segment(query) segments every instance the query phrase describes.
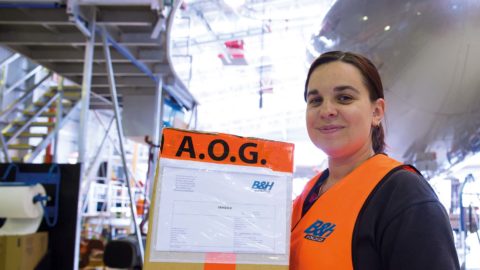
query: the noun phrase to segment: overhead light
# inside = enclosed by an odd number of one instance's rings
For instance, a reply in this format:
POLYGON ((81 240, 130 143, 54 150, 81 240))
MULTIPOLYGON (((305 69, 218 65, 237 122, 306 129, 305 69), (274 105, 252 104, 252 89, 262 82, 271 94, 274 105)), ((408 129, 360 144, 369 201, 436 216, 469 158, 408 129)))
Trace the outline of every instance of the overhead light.
POLYGON ((245 0, 224 0, 224 1, 226 4, 234 9, 236 9, 245 4, 245 0))
POLYGON ((363 16, 362 20, 365 21, 367 21, 368 20, 368 16, 363 16))
POLYGON ((319 40, 323 42, 325 44, 325 48, 330 48, 334 46, 335 44, 335 42, 333 40, 326 37, 322 35, 322 36, 319 37, 319 40))
POLYGON ((419 11, 415 14, 418 16, 422 15, 423 14, 419 11))
POLYGON ((384 31, 389 31, 391 27, 389 26, 391 25, 387 25, 386 27, 385 25, 384 31))

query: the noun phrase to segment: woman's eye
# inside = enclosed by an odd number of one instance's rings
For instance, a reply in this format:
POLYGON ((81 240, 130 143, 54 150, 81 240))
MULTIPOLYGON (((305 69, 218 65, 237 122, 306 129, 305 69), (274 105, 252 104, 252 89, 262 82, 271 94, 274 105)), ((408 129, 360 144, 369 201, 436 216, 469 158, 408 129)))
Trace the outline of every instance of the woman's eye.
POLYGON ((321 104, 322 100, 323 99, 319 97, 316 97, 312 98, 308 100, 308 104, 313 105, 317 105, 321 104))
POLYGON ((337 97, 338 100, 343 103, 348 103, 352 101, 354 99, 351 96, 347 95, 341 95, 337 97))

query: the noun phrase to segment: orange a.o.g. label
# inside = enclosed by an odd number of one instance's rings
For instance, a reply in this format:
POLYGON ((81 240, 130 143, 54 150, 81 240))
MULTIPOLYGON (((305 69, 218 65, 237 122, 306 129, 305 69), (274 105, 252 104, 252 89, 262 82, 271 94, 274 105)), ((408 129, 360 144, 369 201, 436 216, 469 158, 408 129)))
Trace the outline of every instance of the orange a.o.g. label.
POLYGON ((293 155, 294 145, 290 143, 272 141, 254 138, 249 138, 220 133, 204 133, 168 128, 164 128, 163 133, 161 152, 161 157, 175 159, 187 160, 203 162, 248 166, 265 167, 270 168, 275 171, 288 172, 293 172, 293 155))

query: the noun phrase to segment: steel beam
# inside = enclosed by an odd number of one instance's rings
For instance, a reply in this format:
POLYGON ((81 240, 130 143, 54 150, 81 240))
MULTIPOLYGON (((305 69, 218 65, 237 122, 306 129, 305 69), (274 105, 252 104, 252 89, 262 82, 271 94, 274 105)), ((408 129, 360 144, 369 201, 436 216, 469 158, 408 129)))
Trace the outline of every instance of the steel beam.
POLYGON ((12 162, 11 157, 9 155, 6 141, 4 135, 3 137, 3 133, 0 133, 0 141, 1 147, 3 154, 3 162, 10 163, 12 162))
MULTIPOLYGON (((47 62, 84 63, 84 51, 76 48, 58 48, 54 49, 50 48, 42 48, 40 47, 28 53, 29 57, 40 63, 47 62)), ((166 60, 164 49, 138 49, 132 51, 132 55, 140 61, 144 63, 160 63, 166 60)), ((114 50, 111 51, 112 59, 112 63, 130 63, 131 61, 127 59, 119 53, 114 50)), ((105 63, 101 48, 96 48, 94 55, 94 62, 101 63, 105 63)))
MULTIPOLYGON (((137 77, 122 77, 116 78, 116 80, 117 86, 124 87, 136 87, 134 86, 143 87, 150 87, 155 88, 155 82, 151 80, 151 79, 145 76, 139 76, 137 77)), ((92 80, 92 87, 104 87, 109 85, 108 80, 106 77, 94 77, 92 80)))
MULTIPOLYGON (((73 26, 75 22, 69 21, 68 13, 67 15, 64 9, 30 9, 26 10, 20 9, 0 9, 0 25, 33 25, 64 26, 73 26)), ((102 10, 96 23, 98 25, 141 27, 152 27, 158 19, 155 13, 149 10, 144 11, 136 10, 114 10, 110 11, 106 10, 102 10)))
POLYGON ((164 105, 163 92, 163 80, 160 78, 155 92, 155 104, 153 121, 152 126, 153 126, 152 143, 154 144, 153 153, 153 159, 151 163, 149 168, 147 182, 147 186, 149 187, 148 194, 147 194, 151 202, 152 198, 154 179, 158 156, 159 152, 159 148, 161 143, 161 136, 163 128, 163 109, 164 105))
MULTIPOLYGON (((50 48, 46 47, 44 48, 39 48, 31 52, 28 56, 36 61, 40 63, 49 62, 83 63, 85 59, 84 58, 84 50, 81 48, 50 48)), ((101 48, 96 48, 94 54, 93 62, 104 62, 104 57, 103 57, 101 48)), ((124 57, 117 53, 112 53, 112 61, 115 63, 119 61, 122 62, 127 62, 124 57)))
MULTIPOLYGON (((75 32, 63 33, 60 35, 50 32, 31 32, 9 31, 0 31, 0 44, 16 46, 20 45, 37 46, 85 46, 85 37, 79 32, 75 32)), ((151 39, 150 34, 152 33, 123 33, 116 39, 118 44, 125 46, 160 47, 161 42, 161 38, 151 39)), ((101 42, 96 42, 94 46, 101 46, 101 42)))
POLYGON ((62 77, 61 76, 57 86, 57 91, 59 94, 59 96, 56 103, 56 114, 54 131, 54 142, 53 149, 54 147, 53 159, 53 163, 58 163, 58 154, 59 150, 58 148, 60 136, 60 126, 63 120, 63 103, 62 103, 64 92, 63 86, 64 82, 64 78, 62 77))
MULTIPOLYGON (((155 87, 140 87, 128 86, 130 87, 125 87, 121 88, 117 87, 117 93, 119 96, 126 95, 147 95, 151 96, 154 91, 155 91, 155 87)), ((108 97, 110 96, 109 89, 104 87, 103 88, 99 87, 95 87, 97 88, 92 88, 92 89, 95 93, 104 97, 108 97)))
MULTIPOLYGON (((87 40, 87 44, 85 50, 85 58, 83 68, 81 102, 80 128, 79 141, 79 162, 82 163, 86 162, 86 134, 89 116, 89 110, 90 94, 92 82, 92 72, 94 49, 95 39, 95 35, 93 35, 87 40)), ((95 31, 95 21, 93 20, 91 24, 91 30, 95 31)))
POLYGON ((106 110, 111 111, 112 109, 112 105, 109 105, 102 102, 101 103, 95 102, 91 102, 90 107, 91 110, 97 110, 95 111, 102 110, 106 110))
MULTIPOLYGON (((64 9, 0 9, 0 24, 7 25, 50 25, 54 26, 71 25, 75 24, 69 20, 69 16, 64 9)), ((97 25, 104 25, 127 26, 152 27, 153 25, 158 19, 156 12, 149 10, 101 10, 96 22, 97 25)))
MULTIPOLYGON (((96 108, 107 109, 111 111, 113 111, 113 104, 111 101, 110 93, 107 94, 97 95, 97 97, 91 101, 91 105, 90 103, 91 108, 96 108)), ((123 97, 119 92, 117 96, 119 104, 121 104, 123 100, 123 97)))
POLYGON ((145 26, 152 27, 154 23, 158 20, 158 15, 156 15, 156 12, 148 11, 133 10, 129 10, 125 9, 126 10, 103 10, 99 15, 99 23, 103 25, 128 26, 145 26))
MULTIPOLYGON (((151 70, 147 67, 141 62, 133 56, 129 49, 117 42, 108 32, 104 31, 103 34, 107 40, 109 44, 110 44, 121 54, 126 58, 130 60, 135 66, 141 70, 154 81, 156 82, 158 81, 156 77, 152 74, 151 70)), ((161 43, 157 44, 161 46, 161 43)))
POLYGON ((10 0, 0 0, 0 3, 5 3, 15 5, 15 4, 22 5, 30 4, 33 6, 40 4, 44 4, 48 6, 46 7, 54 6, 62 3, 64 1, 60 0, 18 0, 14 1, 10 0), (12 2, 16 2, 17 3, 12 3, 12 2))
POLYGON ((154 4, 155 0, 134 0, 136 1, 128 0, 77 0, 78 4, 81 5, 99 5, 120 6, 150 6, 154 4))
MULTIPOLYGON (((130 88, 141 87, 139 88, 145 87, 153 89, 155 88, 155 82, 151 81, 148 77, 142 76, 133 76, 129 77, 117 77, 118 84, 117 82, 117 88, 130 88)), ((97 89, 100 88, 109 88, 108 81, 105 76, 97 76, 93 78, 92 87, 97 89)), ((81 84, 82 80, 82 76, 77 76, 73 77, 69 77, 69 80, 81 84)))
MULTIPOLYGON (((171 85, 163 84, 163 90, 171 97, 180 104, 189 110, 193 109, 197 105, 197 101, 190 96, 187 95, 187 93, 178 90, 178 88, 175 88, 171 85), (188 103, 182 103, 186 101, 188 103)), ((130 84, 126 84, 119 87, 117 84, 117 88, 123 88, 119 89, 119 93, 127 95, 138 95, 147 94, 151 95, 155 90, 156 87, 153 85, 148 86, 142 85, 138 85, 138 87, 134 85, 130 84)), ((102 95, 106 94, 108 90, 107 86, 103 84, 93 86, 94 91, 98 94, 102 95)))
POLYGON ((141 261, 143 265, 144 253, 144 248, 140 229, 137 221, 136 205, 134 199, 134 195, 130 183, 130 179, 127 165, 125 149, 124 148, 124 140, 123 129, 122 124, 120 118, 120 113, 118 101, 116 95, 115 80, 113 67, 111 62, 110 49, 108 45, 107 37, 108 37, 106 30, 102 27, 102 38, 104 51, 106 62, 106 66, 109 74, 108 76, 108 80, 110 87, 112 99, 114 106, 115 119, 118 135, 120 150, 121 150, 122 162, 125 174, 127 188, 129 193, 131 216, 132 214, 132 219, 135 230, 140 251, 141 261))
MULTIPOLYGON (((95 35, 91 35, 86 41, 84 67, 84 72, 82 82, 81 104, 79 137, 78 138, 79 146, 78 150, 79 154, 79 162, 81 165, 81 171, 80 176, 83 176, 86 164, 86 134, 89 116, 89 108, 91 85, 91 79, 93 59, 95 44, 95 35)), ((79 203, 77 210, 77 219, 75 240, 74 263, 72 269, 77 270, 79 266, 80 248, 81 216, 82 217, 81 205, 79 203)), ((94 14, 90 22, 90 32, 95 34, 95 16, 94 14)), ((81 189, 79 192, 79 196, 83 195, 81 189)), ((85 179, 81 179, 82 182, 85 179)))
POLYGON ((99 101, 104 104, 111 107, 112 105, 113 107, 113 103, 109 100, 103 96, 96 93, 92 91, 91 93, 92 95, 92 101, 97 101, 97 102, 99 101))
MULTIPOLYGON (((33 46, 38 45, 48 46, 62 45, 81 46, 85 46, 85 38, 82 34, 77 32, 65 33, 59 35, 55 33, 47 32, 33 32, 11 31, 2 31, 0 34, 0 44, 11 45, 29 45, 33 46)), ((100 45, 100 42, 95 45, 100 45)))
POLYGON ((66 14, 64 9, 28 9, 30 10, 22 9, 0 9, 0 24, 5 25, 44 25, 44 24, 57 26, 62 25, 74 25, 68 21, 68 15, 66 14))
MULTIPOLYGON (((115 72, 115 76, 146 76, 145 73, 140 70, 134 65, 131 63, 116 63, 118 64, 113 64, 115 72)), ((67 76, 82 76, 83 70, 81 64, 64 63, 60 64, 51 64, 52 69, 62 73, 62 75, 67 76)), ((155 74, 165 74, 170 71, 170 67, 165 64, 154 64, 152 65, 145 65, 155 74)), ((105 65, 98 64, 94 64, 92 72, 93 76, 105 76, 108 74, 105 65)))

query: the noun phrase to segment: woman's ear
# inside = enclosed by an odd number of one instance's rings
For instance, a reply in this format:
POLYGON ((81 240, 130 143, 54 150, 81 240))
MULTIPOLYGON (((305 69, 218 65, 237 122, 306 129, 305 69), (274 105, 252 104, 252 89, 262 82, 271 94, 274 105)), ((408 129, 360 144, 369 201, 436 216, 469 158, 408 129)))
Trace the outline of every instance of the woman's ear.
POLYGON ((384 117, 385 109, 385 102, 383 98, 380 98, 373 102, 373 111, 372 126, 378 126, 381 122, 384 117))

